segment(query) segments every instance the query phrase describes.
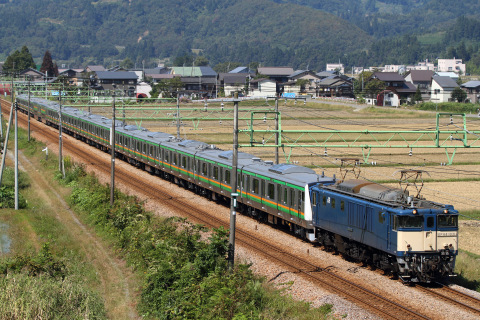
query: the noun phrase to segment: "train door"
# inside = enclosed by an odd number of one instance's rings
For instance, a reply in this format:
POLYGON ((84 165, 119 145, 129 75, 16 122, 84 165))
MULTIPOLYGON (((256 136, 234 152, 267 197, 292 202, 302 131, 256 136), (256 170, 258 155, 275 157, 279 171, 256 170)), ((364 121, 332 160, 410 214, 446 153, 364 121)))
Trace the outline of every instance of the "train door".
POLYGON ((384 216, 385 216, 387 227, 387 250, 389 251, 396 250, 396 245, 397 233, 395 223, 395 214, 390 212, 386 212, 384 216))
POLYGON ((437 246, 436 240, 437 238, 437 233, 436 216, 432 214, 427 214, 426 216, 425 214, 424 225, 424 249, 425 251, 429 251, 436 250, 437 246))

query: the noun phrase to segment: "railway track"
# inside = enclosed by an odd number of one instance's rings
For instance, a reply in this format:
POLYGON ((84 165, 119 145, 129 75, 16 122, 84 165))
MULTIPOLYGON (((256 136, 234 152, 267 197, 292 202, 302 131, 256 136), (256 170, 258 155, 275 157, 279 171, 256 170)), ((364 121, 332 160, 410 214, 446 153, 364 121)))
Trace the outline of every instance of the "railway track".
POLYGON ((417 285, 416 288, 436 298, 451 304, 458 306, 463 309, 467 310, 471 313, 478 315, 480 318, 480 300, 462 292, 454 289, 448 286, 441 283, 436 283, 432 286, 427 286, 417 285))
MULTIPOLYGON (((236 233, 236 241, 243 246, 261 254, 292 272, 299 274, 305 278, 343 297, 361 307, 385 319, 427 319, 429 318, 407 307, 388 299, 357 284, 339 276, 325 268, 313 264, 306 258, 288 253, 281 247, 265 241, 253 235, 248 231, 237 228, 236 233)), ((138 178, 134 171, 116 169, 116 180, 142 193, 148 192, 150 198, 181 213, 208 227, 213 227, 217 228, 221 226, 228 228, 228 223, 212 215, 207 211, 190 202, 179 198, 167 189, 157 187, 147 181, 138 178)), ((74 138, 69 137, 64 140, 64 150, 85 161, 93 164, 106 175, 110 174, 110 163, 101 157, 97 150, 87 153, 80 148, 76 148, 70 140, 74 138)), ((58 142, 58 133, 33 119, 31 126, 36 132, 41 134, 54 143, 58 142)), ((19 125, 26 126, 27 118, 24 114, 19 115, 19 125)), ((2 108, 4 112, 10 107, 10 103, 2 101, 2 108)))

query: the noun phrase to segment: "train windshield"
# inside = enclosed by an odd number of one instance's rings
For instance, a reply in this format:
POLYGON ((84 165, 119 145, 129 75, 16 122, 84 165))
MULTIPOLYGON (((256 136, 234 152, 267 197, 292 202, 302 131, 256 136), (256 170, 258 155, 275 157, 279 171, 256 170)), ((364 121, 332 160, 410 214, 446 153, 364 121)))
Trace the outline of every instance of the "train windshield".
POLYGON ((396 228, 422 228, 424 223, 424 217, 422 216, 397 216, 396 219, 396 228))
POLYGON ((438 215, 438 227, 458 227, 458 216, 454 215, 438 215))

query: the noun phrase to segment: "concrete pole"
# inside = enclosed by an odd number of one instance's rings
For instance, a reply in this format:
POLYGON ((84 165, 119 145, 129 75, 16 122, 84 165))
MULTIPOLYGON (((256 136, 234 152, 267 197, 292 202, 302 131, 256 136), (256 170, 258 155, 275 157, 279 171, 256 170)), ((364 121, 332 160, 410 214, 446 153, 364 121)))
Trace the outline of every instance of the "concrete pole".
MULTIPOLYGON (((7 152, 7 148, 9 137, 10 129, 12 124, 14 107, 13 103, 12 102, 10 113, 8 126, 7 127, 6 136, 3 149, 2 160, 0 170, 0 186, 2 185, 2 181, 5 164, 5 160, 7 152)), ((13 94, 13 91, 11 91, 11 94, 13 94)))
POLYGON ((113 208, 114 203, 114 199, 115 177, 115 120, 115 90, 114 88, 113 96, 112 117, 111 139, 111 185, 110 200, 110 204, 113 208))
MULTIPOLYGON (((232 271, 234 267, 235 245, 235 236, 236 214, 236 203, 238 194, 237 191, 237 177, 238 155, 238 100, 234 100, 234 126, 233 135, 234 133, 233 142, 232 167, 231 176, 231 205, 230 224, 229 245, 228 254, 229 270, 232 271)), ((237 92, 235 95, 235 99, 238 99, 237 92)))
POLYGON ((30 143, 31 131, 30 121, 31 115, 31 110, 30 112, 31 104, 31 96, 30 79, 28 82, 28 140, 30 143))
POLYGON ((19 210, 19 192, 18 171, 18 107, 17 102, 16 100, 14 104, 15 118, 15 127, 14 156, 15 162, 14 167, 15 185, 14 190, 15 188, 15 210, 19 210))
POLYGON ((279 135, 280 133, 278 132, 279 128, 279 122, 278 109, 279 111, 278 104, 278 97, 276 97, 275 100, 275 131, 276 129, 275 138, 275 164, 279 164, 279 146, 278 148, 279 140, 279 135))
POLYGON ((177 122, 176 120, 177 132, 177 139, 180 139, 180 110, 179 103, 178 92, 177 94, 176 104, 177 110, 176 116, 177 122))
POLYGON ((62 116, 62 90, 60 90, 59 117, 59 171, 63 174, 61 175, 65 176, 65 174, 63 170, 63 164, 62 166, 63 160, 63 150, 62 131, 62 121, 63 123, 62 116))

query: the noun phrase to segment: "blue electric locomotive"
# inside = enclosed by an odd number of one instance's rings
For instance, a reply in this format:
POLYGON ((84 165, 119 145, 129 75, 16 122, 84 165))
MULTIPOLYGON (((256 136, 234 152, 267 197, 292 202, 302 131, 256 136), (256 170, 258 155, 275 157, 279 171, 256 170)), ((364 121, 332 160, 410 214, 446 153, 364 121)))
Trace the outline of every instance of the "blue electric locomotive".
POLYGON ((424 282, 452 275, 458 250, 458 212, 451 206, 408 196, 406 192, 363 180, 349 180, 328 186, 317 185, 311 188, 313 223, 318 242, 356 260, 365 262, 385 270, 389 270, 398 275, 405 281, 424 282))

